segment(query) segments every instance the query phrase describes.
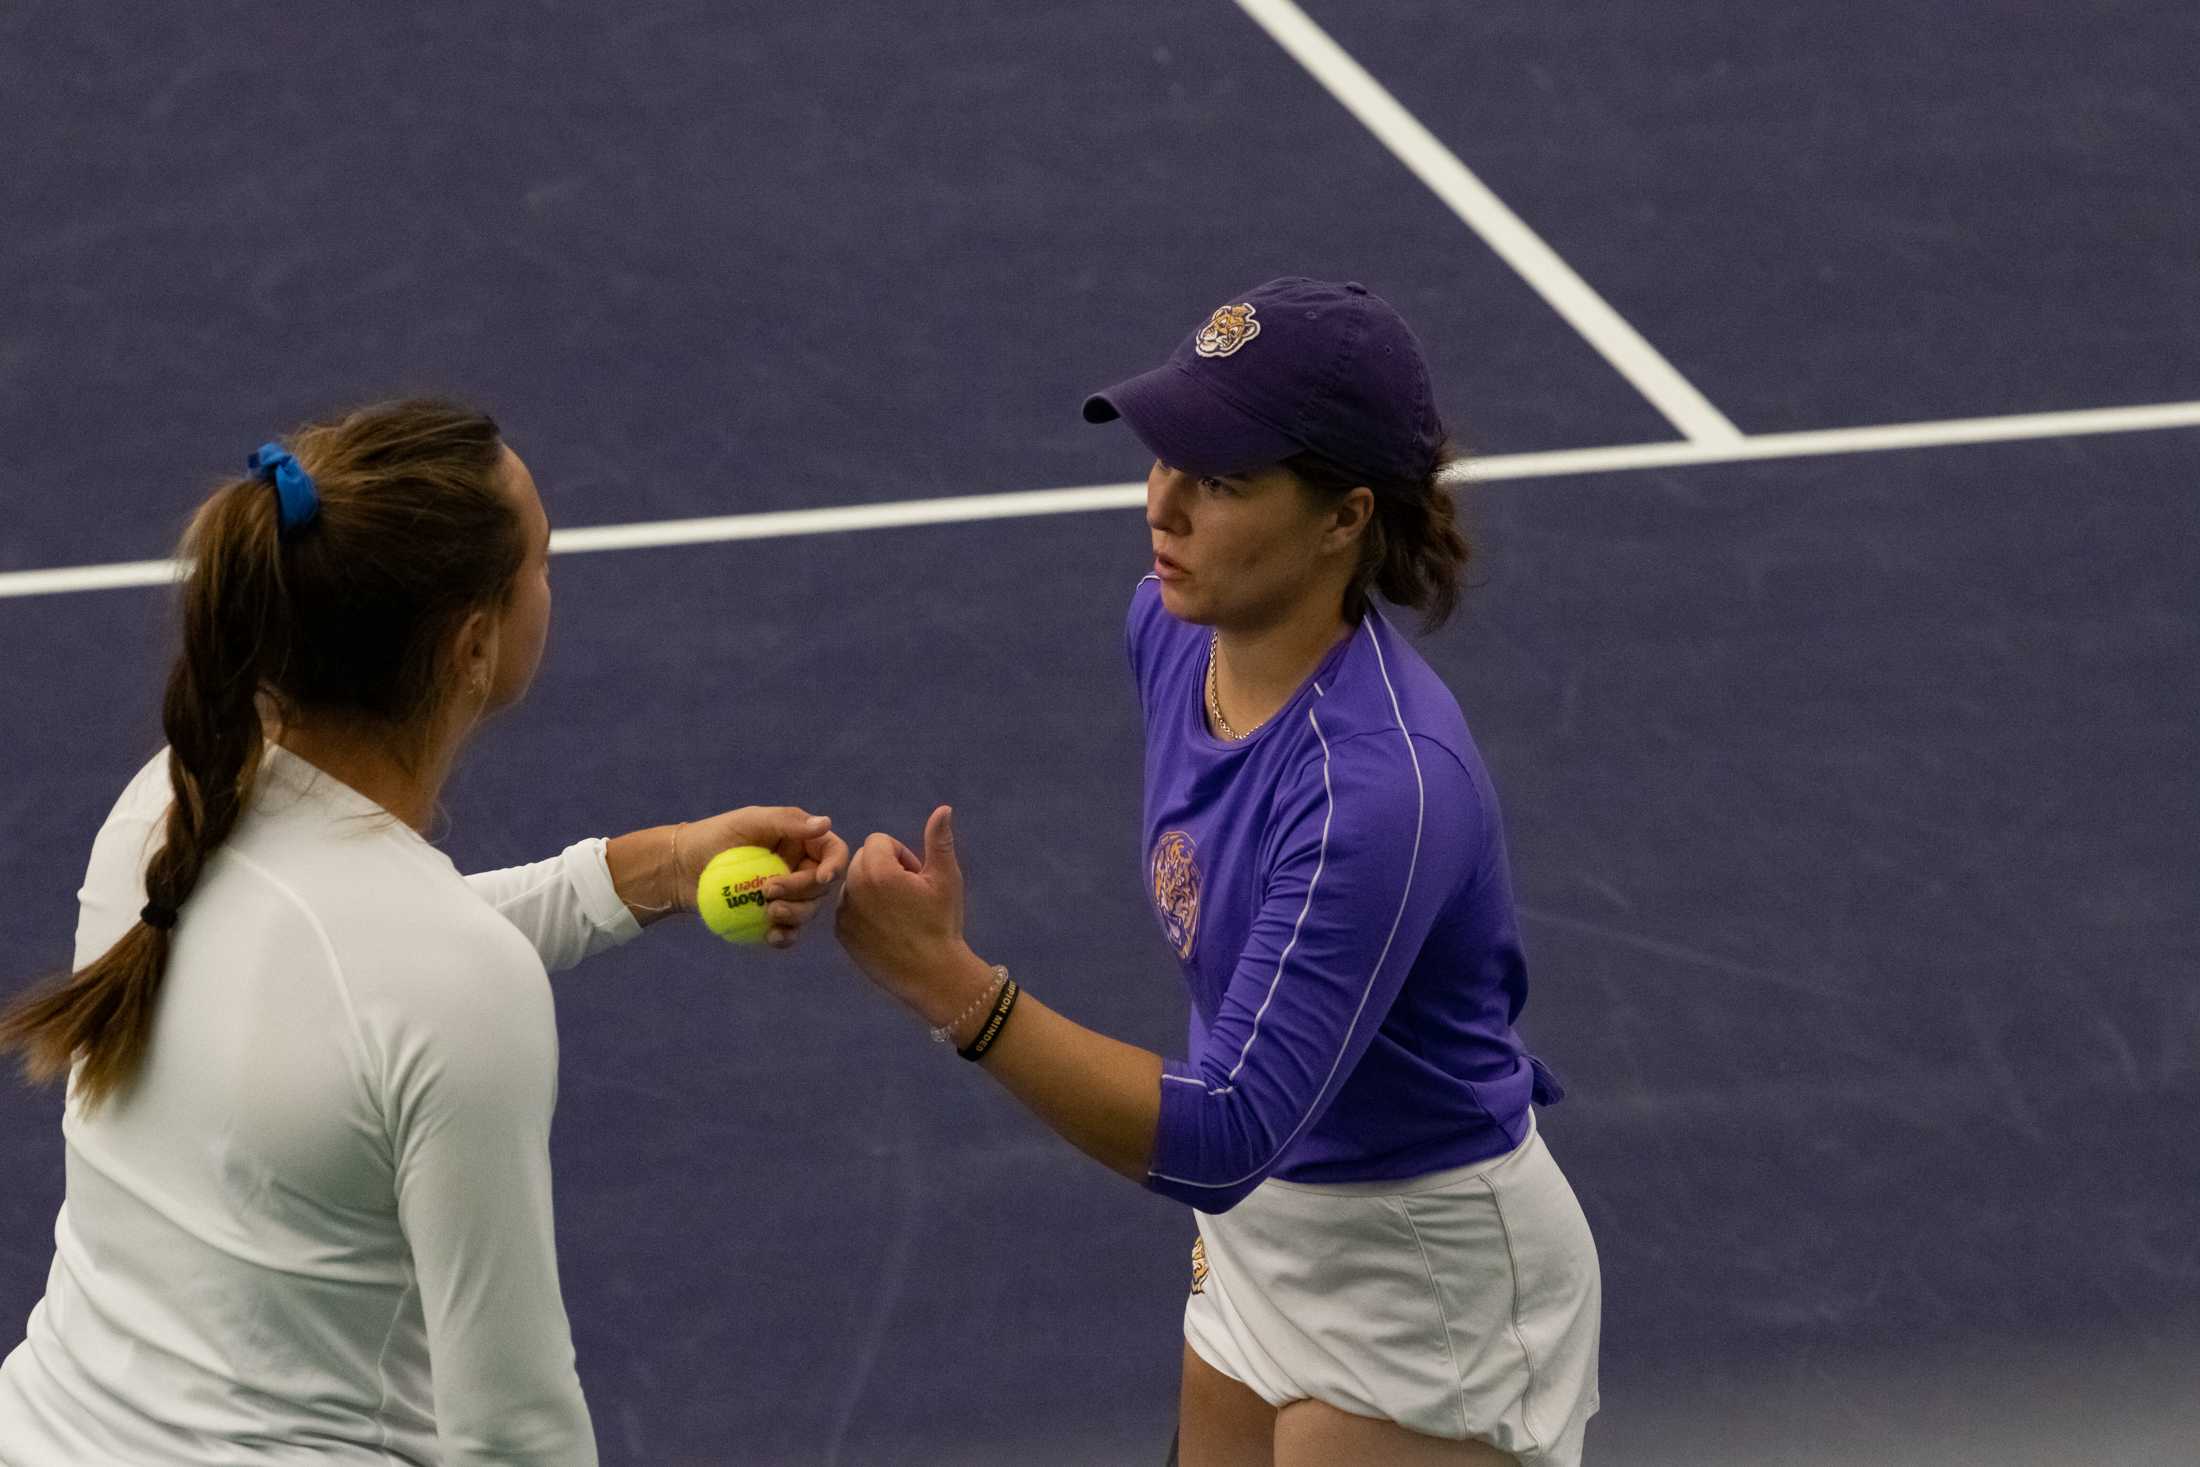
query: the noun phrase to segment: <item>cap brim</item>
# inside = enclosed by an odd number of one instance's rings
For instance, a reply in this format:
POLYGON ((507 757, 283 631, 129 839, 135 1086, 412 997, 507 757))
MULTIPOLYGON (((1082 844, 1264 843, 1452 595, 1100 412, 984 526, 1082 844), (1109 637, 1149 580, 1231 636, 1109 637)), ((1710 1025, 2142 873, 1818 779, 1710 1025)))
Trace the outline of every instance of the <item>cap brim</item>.
POLYGON ((1093 395, 1082 406, 1086 422, 1103 423, 1121 418, 1156 458, 1174 468, 1198 475, 1232 475, 1275 464, 1300 451, 1302 445, 1290 436, 1239 409, 1173 361, 1093 395))

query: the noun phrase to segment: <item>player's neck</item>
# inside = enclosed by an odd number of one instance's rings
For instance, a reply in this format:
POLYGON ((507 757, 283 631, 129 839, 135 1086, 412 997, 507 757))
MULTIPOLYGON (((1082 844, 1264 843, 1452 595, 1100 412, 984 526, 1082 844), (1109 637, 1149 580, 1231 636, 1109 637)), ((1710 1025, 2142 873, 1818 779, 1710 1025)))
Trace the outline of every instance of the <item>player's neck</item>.
POLYGON ((1234 729, 1247 729, 1266 722, 1296 693, 1332 649, 1352 633, 1353 626, 1342 618, 1335 602, 1307 599, 1278 620, 1258 626, 1218 628, 1217 691, 1224 715, 1234 729))
POLYGON ((399 754, 396 740, 385 731, 327 720, 289 725, 279 731, 279 745, 392 813, 416 831, 426 833, 456 750, 451 740, 437 740, 416 763, 399 754))

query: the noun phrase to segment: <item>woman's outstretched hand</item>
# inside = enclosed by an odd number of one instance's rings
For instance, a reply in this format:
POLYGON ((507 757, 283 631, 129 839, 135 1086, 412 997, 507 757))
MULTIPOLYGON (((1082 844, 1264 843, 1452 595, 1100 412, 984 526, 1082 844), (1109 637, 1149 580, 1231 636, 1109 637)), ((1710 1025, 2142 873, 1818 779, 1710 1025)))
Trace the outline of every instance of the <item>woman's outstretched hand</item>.
POLYGON ((789 874, 769 880, 764 889, 769 924, 765 941, 778 949, 791 948, 847 868, 850 853, 845 841, 832 830, 831 818, 792 807, 743 807, 703 820, 689 822, 680 833, 675 895, 682 910, 693 910, 697 883, 707 862, 720 851, 737 846, 759 846, 773 851, 788 863, 789 874))
POLYGON ((919 1013, 931 1025, 945 1024, 962 1012, 991 979, 988 970, 963 941, 964 883, 956 852, 951 807, 935 808, 925 828, 921 857, 893 836, 877 832, 866 839, 848 864, 847 881, 836 919, 836 935, 852 960, 869 980, 919 1013))
POLYGON ((767 944, 782 949, 792 947, 846 871, 850 854, 845 841, 832 831, 831 818, 791 807, 742 807, 700 820, 633 832, 610 840, 606 856, 616 890, 639 921, 646 924, 678 911, 694 911, 699 877, 711 858, 725 849, 747 845, 770 849, 788 863, 789 873, 766 883, 767 944))

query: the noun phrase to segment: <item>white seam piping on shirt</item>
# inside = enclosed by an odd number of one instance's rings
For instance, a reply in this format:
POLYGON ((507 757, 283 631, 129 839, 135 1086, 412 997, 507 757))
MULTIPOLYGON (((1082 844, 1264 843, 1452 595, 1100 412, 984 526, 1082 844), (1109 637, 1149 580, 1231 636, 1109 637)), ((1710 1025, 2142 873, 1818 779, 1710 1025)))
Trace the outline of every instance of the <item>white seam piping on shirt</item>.
POLYGON ((1322 745, 1325 801, 1325 813, 1316 866, 1289 941, 1280 956, 1267 993, 1256 1014, 1238 1060, 1225 1077, 1226 1084, 1213 1092, 1219 1095, 1234 1089, 1234 1080, 1243 1067, 1258 1036, 1266 1012, 1272 1003, 1280 983, 1280 978, 1297 943, 1326 864, 1326 850, 1334 814, 1334 800, 1330 780, 1330 756, 1327 741, 1313 710, 1309 708, 1308 719, 1322 745))
MULTIPOLYGON (((384 1079, 387 1075, 387 1059, 370 1040, 358 1016, 355 1000, 341 962, 319 918, 302 897, 265 867, 232 848, 225 848, 224 852, 258 874, 289 899, 308 923, 321 947, 355 1044, 373 1076, 384 1079)), ((390 1147, 393 1168, 396 1162, 396 1138, 390 1128, 390 1117, 383 1109, 377 1093, 375 1108, 380 1113, 384 1136, 390 1147)))
POLYGON ((1204 1082, 1195 1077, 1181 1076, 1171 1074, 1164 1072, 1161 1078, 1165 1082, 1171 1082, 1195 1086, 1205 1089, 1204 1082))
MULTIPOLYGON (((224 853, 255 873, 284 895, 306 920, 322 950, 354 1041, 360 1050, 363 1058, 374 1063, 375 1072, 379 1074, 381 1067, 374 1046, 368 1041, 340 960, 319 918, 300 895, 264 866, 233 848, 226 848, 224 853)), ((388 1117, 383 1117, 386 1131, 388 1117)))
POLYGON ((499 915, 503 915, 508 906, 531 899, 546 890, 567 880, 563 866, 561 853, 560 857, 552 858, 557 864, 557 868, 548 876, 536 884, 513 894, 506 900, 488 903, 499 915))
MULTIPOLYGON (((1404 725, 1400 705, 1378 642, 1371 630, 1369 639, 1388 691, 1397 725, 1404 739, 1416 777, 1417 793, 1416 831, 1406 879, 1399 906, 1391 928, 1329 1074, 1314 1094, 1316 1103, 1332 1081, 1350 1044, 1403 918, 1417 870, 1418 854, 1425 827, 1425 786, 1411 734, 1404 725)), ((1307 1113, 1279 1147, 1260 1166, 1233 1181, 1214 1183, 1149 1172, 1152 1177, 1177 1184, 1218 1190, 1236 1186, 1259 1175, 1292 1145, 1315 1114, 1315 1105, 1310 1105, 1307 1113)), ((1327 744, 1324 736, 1325 789, 1327 785, 1327 744)), ((1371 613, 1371 619, 1379 618, 1379 613, 1371 613)))
MULTIPOLYGON (((1261 1019, 1274 996, 1283 966, 1298 939, 1299 929, 1310 906, 1314 887, 1325 865, 1327 840, 1333 808, 1333 796, 1326 810, 1321 851, 1315 875, 1309 886, 1306 903, 1295 925, 1292 939, 1279 959, 1278 967, 1267 997, 1256 1015, 1252 1031, 1249 1035, 1239 1060, 1226 1077, 1226 1081, 1232 1082, 1241 1069, 1258 1034, 1261 1019)), ((1310 708, 1309 719, 1323 745, 1325 796, 1330 796, 1328 772, 1329 747, 1310 708)), ((1234 1082, 1210 1088, 1211 1095, 1219 1096, 1234 1093, 1234 1082)), ((1326 692, 1317 681, 1312 684, 1317 697, 1326 698, 1326 692)))
MULTIPOLYGON (((327 962, 341 999, 354 1042, 371 1058, 372 1050, 361 1031, 339 960, 319 920, 298 893, 261 864, 227 844, 217 851, 213 859, 235 862, 263 880, 305 918, 327 962)), ((242 1259, 268 1271, 319 1280, 327 1276, 239 1251, 231 1241, 212 1236, 187 1221, 189 1210, 163 1205, 159 1210, 178 1229, 209 1248, 228 1257, 242 1259)), ((90 1166, 112 1185, 148 1206, 153 1205, 147 1198, 104 1169, 86 1155, 78 1153, 78 1160, 90 1166)))
MULTIPOLYGON (((151 1421, 143 1405, 122 1395, 116 1385, 82 1369, 63 1342, 55 1338, 52 1342, 75 1368, 77 1380, 90 1391, 95 1392, 118 1412, 139 1421, 151 1421)), ((127 1335, 110 1312, 102 1308, 93 1292, 85 1288, 80 1279, 77 1283, 80 1298, 90 1312, 100 1317, 114 1333, 127 1335)), ((178 1352, 146 1339, 130 1336, 134 1340, 135 1353, 147 1353, 195 1367, 197 1363, 178 1352)), ((39 1354, 41 1343, 34 1333, 18 1349, 27 1349, 39 1354)), ((39 1355, 40 1364, 50 1372, 54 1370, 52 1364, 39 1355)), ((66 1267, 66 1260, 57 1255, 56 1262, 66 1267)))
MULTIPOLYGON (((238 1251, 229 1241, 209 1235, 181 1217, 172 1215, 164 1197, 157 1201, 102 1166, 95 1156, 79 1150, 70 1159, 94 1172, 115 1189, 146 1207, 161 1211, 163 1218, 183 1233, 212 1251, 232 1260, 239 1260, 266 1271, 323 1283, 329 1282, 329 1275, 314 1272, 299 1266, 286 1264, 238 1251)), ((344 1279, 339 1281, 350 1285, 357 1280, 344 1279)), ((140 1342, 141 1347, 159 1349, 140 1342)), ((180 1214, 185 1209, 172 1209, 180 1214)), ((173 1356, 174 1351, 162 1351, 173 1356)))
POLYGON ((381 1394, 375 1412, 380 1448, 386 1455, 392 1451, 391 1436, 387 1415, 392 1392, 387 1366, 388 1355, 406 1302, 417 1288, 417 1275, 408 1249, 406 1264, 406 1284, 393 1308, 390 1323, 377 1357, 376 1372, 381 1394))

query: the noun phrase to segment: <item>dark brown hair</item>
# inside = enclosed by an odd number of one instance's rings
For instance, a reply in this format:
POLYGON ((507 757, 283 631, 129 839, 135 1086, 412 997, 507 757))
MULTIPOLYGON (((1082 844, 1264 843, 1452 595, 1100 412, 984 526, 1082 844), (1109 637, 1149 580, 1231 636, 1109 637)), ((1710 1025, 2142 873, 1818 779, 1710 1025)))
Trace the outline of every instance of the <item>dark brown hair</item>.
POLYGON ((1430 473, 1417 480, 1373 480, 1312 452, 1303 452, 1283 461, 1309 496, 1319 503, 1335 503, 1363 484, 1374 494, 1374 512, 1362 536, 1359 569, 1346 593, 1344 614, 1355 623, 1365 614, 1372 592, 1395 604, 1421 613, 1423 631, 1432 631, 1446 623, 1457 609, 1463 575, 1474 551, 1459 525, 1457 507, 1447 480, 1458 460, 1451 443, 1444 444, 1430 473))
MULTIPOLYGON (((180 590, 181 647, 167 679, 162 711, 172 792, 163 841, 144 873, 149 906, 178 914, 252 799, 267 732, 298 715, 331 713, 385 725, 403 759, 424 751, 449 690, 444 648, 468 613, 505 605, 526 556, 523 522, 497 481, 503 449, 498 426, 487 416, 449 402, 414 400, 373 406, 295 431, 286 443, 319 490, 318 517, 287 534, 280 529, 277 493, 260 477, 223 484, 195 511, 180 552, 190 568, 180 590)), ((0 1015, 0 1051, 15 1051, 34 1084, 56 1079, 80 1059, 76 1095, 91 1109, 126 1086, 142 1066, 174 933, 141 920, 94 963, 21 996, 0 1015)))

